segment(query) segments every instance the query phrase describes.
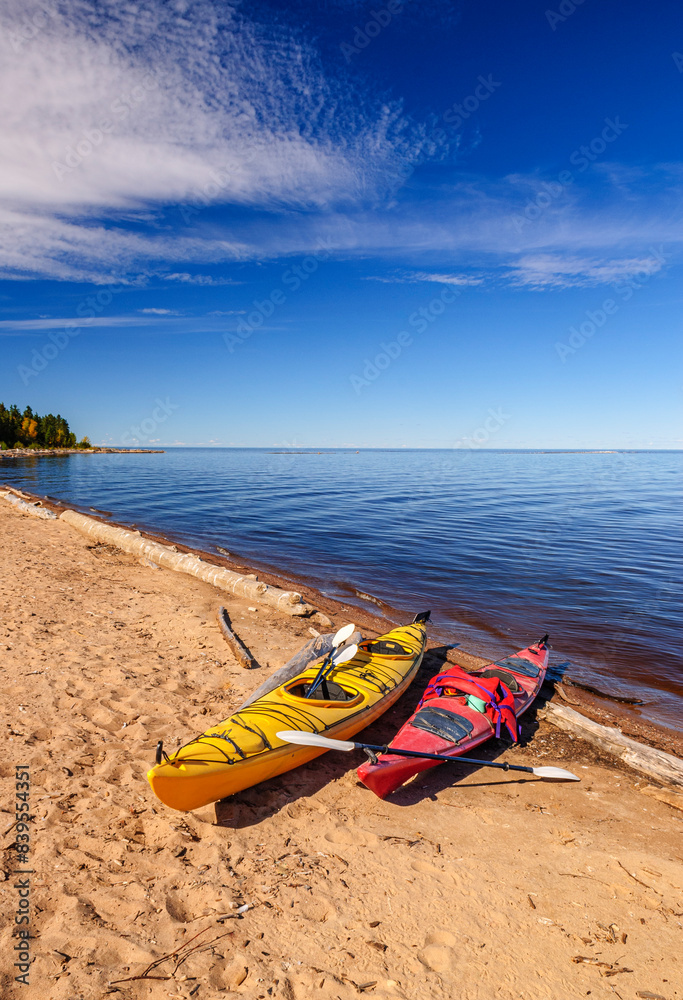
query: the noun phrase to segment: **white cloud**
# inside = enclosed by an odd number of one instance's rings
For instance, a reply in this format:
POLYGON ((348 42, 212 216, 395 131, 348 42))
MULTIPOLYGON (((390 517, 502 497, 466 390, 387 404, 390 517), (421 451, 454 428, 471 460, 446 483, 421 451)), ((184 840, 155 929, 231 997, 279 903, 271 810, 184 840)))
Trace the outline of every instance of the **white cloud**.
POLYGON ((463 274, 451 274, 435 273, 417 272, 409 279, 415 282, 432 282, 442 284, 448 284, 458 286, 474 286, 482 284, 483 280, 482 276, 463 274))
MULTIPOLYGON (((402 126, 398 108, 389 104, 360 111, 326 80, 314 53, 283 31, 281 35, 245 20, 236 4, 167 5, 148 0, 127 7, 111 0, 72 1, 64 5, 64 15, 52 14, 41 31, 18 51, 6 45, 3 74, 6 172, 1 190, 20 203, 73 208, 139 208, 155 202, 167 204, 192 199, 278 206, 322 206, 385 188, 392 159, 400 167, 397 148, 402 126)), ((5 38, 38 7, 34 0, 10 0, 3 12, 5 38)))
POLYGON ((405 185, 421 155, 429 152, 428 130, 407 121, 398 102, 377 100, 326 73, 313 47, 280 20, 269 26, 247 20, 251 6, 236 2, 137 0, 66 0, 48 9, 41 0, 6 0, 0 12, 0 121, 4 133, 0 182, 0 278, 26 279, 37 276, 78 282, 140 284, 154 276, 173 283, 210 287, 240 283, 231 278, 193 272, 192 267, 311 254, 321 238, 338 258, 373 256, 416 269, 409 274, 375 279, 473 285, 500 279, 517 286, 548 289, 613 281, 648 257, 650 244, 680 244, 681 165, 672 163, 647 172, 598 163, 548 199, 544 179, 534 174, 492 179, 465 175, 416 195, 419 181, 405 185), (239 207, 230 220, 209 210, 218 203, 239 207), (600 183, 600 202, 592 197, 596 180, 600 183))
POLYGON ((171 310, 149 308, 132 315, 109 315, 105 312, 109 306, 100 305, 95 298, 84 299, 82 316, 60 317, 40 317, 29 319, 0 319, 0 336, 16 336, 29 335, 43 331, 102 329, 134 329, 154 334, 160 331, 165 335, 178 334, 222 333, 237 322, 225 322, 225 317, 242 315, 245 310, 215 311, 202 316, 185 315, 171 310), (103 315, 93 315, 94 309, 104 309, 103 315))
POLYGON ((542 254, 523 256, 507 271, 507 279, 513 286, 537 289, 580 287, 584 287, 615 283, 639 275, 651 276, 661 269, 664 262, 663 258, 654 256, 634 258, 608 259, 595 259, 570 256, 566 257, 556 254, 542 254))
POLYGON ((252 249, 227 238, 213 242, 175 233, 172 239, 154 234, 139 233, 91 221, 64 219, 57 215, 4 208, 0 205, 0 254, 4 277, 23 276, 27 273, 63 280, 92 282, 98 284, 138 284, 145 281, 151 261, 173 261, 178 262, 199 257, 205 260, 236 260, 254 255, 252 249))
MULTIPOLYGON (((238 3, 164 4, 150 0, 124 5, 115 0, 69 0, 57 10, 44 11, 39 0, 7 0, 0 15, 0 119, 3 129, 3 167, 0 196, 12 234, 4 243, 8 268, 79 280, 105 268, 107 256, 125 267, 133 249, 168 260, 169 239, 142 238, 125 226, 107 230, 102 247, 91 219, 140 212, 172 203, 201 207, 217 201, 263 208, 318 210, 380 198, 404 177, 406 162, 417 156, 422 141, 408 130, 397 103, 366 101, 325 77, 315 53, 285 28, 249 23, 238 3), (25 25, 33 22, 39 26, 28 38, 25 25)), ((184 259, 197 259, 199 247, 184 259)), ((222 259, 231 256, 229 240, 222 259)))
POLYGON ((362 279, 389 284, 401 284, 423 282, 430 282, 458 286, 474 286, 482 284, 484 279, 481 275, 461 273, 452 274, 424 272, 406 272, 400 275, 378 276, 367 276, 362 279))
POLYGON ((500 263, 501 254, 489 254, 488 264, 483 264, 473 273, 414 272, 406 271, 396 275, 370 276, 363 279, 390 284, 401 284, 423 282, 461 286, 498 285, 502 284, 520 288, 524 287, 535 290, 550 290, 574 287, 586 287, 615 283, 638 275, 649 277, 663 269, 669 254, 662 246, 651 249, 651 254, 637 257, 584 257, 565 252, 525 254, 517 256, 513 263, 500 263))
POLYGON ((229 278, 223 278, 200 274, 192 274, 185 272, 162 275, 165 280, 183 283, 207 286, 238 285, 243 283, 229 278))
POLYGON ((78 328, 89 327, 100 327, 109 328, 147 325, 155 321, 151 319, 143 319, 138 316, 94 316, 88 315, 84 317, 66 317, 44 318, 0 321, 0 333, 4 332, 29 333, 33 331, 58 330, 63 329, 68 326, 78 328))

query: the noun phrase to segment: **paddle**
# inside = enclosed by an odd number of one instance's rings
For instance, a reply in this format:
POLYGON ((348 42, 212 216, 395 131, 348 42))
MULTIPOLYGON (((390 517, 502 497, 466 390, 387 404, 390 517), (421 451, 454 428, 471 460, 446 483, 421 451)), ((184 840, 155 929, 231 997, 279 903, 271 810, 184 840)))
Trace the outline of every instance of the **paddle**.
POLYGON ((544 780, 558 780, 577 781, 582 780, 570 772, 560 768, 548 766, 535 768, 463 757, 455 757, 443 754, 432 754, 353 742, 330 739, 315 733, 296 731, 280 731, 276 735, 287 742, 342 751, 350 751, 354 749, 361 749, 383 754, 393 754, 408 757, 423 758, 451 763, 473 764, 509 770, 531 773, 544 780))
POLYGON ((338 630, 332 640, 332 650, 327 655, 323 661, 306 697, 310 698, 321 682, 328 666, 332 666, 330 662, 334 654, 334 650, 351 636, 355 629, 355 625, 351 624, 347 624, 338 630))
POLYGON ((358 651, 358 646, 354 644, 345 648, 336 655, 329 664, 325 673, 322 672, 322 668, 311 687, 306 695, 307 698, 311 698, 316 686, 322 685, 323 691, 323 696, 325 699, 329 697, 326 682, 329 675, 333 668, 354 658, 358 651))

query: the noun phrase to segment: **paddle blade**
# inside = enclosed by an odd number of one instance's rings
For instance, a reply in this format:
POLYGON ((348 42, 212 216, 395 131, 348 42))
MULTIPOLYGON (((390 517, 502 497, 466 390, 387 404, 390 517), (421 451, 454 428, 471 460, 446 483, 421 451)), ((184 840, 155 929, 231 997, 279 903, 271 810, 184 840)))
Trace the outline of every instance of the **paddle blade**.
POLYGON ((332 665, 336 666, 351 660, 355 657, 358 651, 358 646, 355 644, 347 647, 340 652, 332 661, 332 665))
POLYGON ((355 749, 355 743, 347 741, 343 741, 327 738, 318 734, 299 731, 281 731, 276 734, 278 738, 290 743, 343 751, 350 751, 355 749))
POLYGON ((532 768, 534 774, 544 780, 559 781, 581 781, 579 777, 568 771, 560 768, 549 766, 532 768))
POLYGON ((341 645, 352 635, 355 630, 355 625, 351 623, 340 628, 333 638, 332 641, 332 646, 336 648, 341 645))

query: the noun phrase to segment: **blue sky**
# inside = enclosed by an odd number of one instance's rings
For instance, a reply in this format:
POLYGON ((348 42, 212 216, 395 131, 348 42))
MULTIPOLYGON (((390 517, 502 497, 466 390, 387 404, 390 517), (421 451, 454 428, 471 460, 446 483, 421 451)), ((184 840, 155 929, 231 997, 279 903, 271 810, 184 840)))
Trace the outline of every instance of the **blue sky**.
POLYGON ((3 176, 0 182, 0 400, 65 414, 78 435, 112 444, 397 447, 681 447, 681 319, 683 15, 679 4, 597 0, 550 2, 306 2, 114 2, 8 0, 1 13, 3 176))

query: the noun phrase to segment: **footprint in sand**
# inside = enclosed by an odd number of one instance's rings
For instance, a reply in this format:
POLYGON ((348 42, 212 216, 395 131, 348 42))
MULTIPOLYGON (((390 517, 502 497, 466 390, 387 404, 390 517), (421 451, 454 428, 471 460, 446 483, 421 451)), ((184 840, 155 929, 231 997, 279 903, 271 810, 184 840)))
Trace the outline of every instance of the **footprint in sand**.
POLYGON ((455 936, 447 931, 438 930, 430 933, 426 938, 425 944, 422 950, 418 952, 418 957, 421 963, 433 971, 440 973, 454 972, 456 965, 456 952, 457 940, 455 936))
POLYGON ((338 915, 337 910, 329 902, 319 899, 314 899, 310 900, 302 899, 298 906, 298 913, 305 919, 315 923, 323 923, 333 919, 338 915))
POLYGON ((340 824, 341 825, 332 826, 324 833, 324 837, 329 843, 339 845, 351 845, 359 847, 376 844, 380 841, 376 835, 363 831, 356 827, 340 824))
POLYGON ((343 826, 333 827, 324 834, 325 840, 332 844, 347 845, 355 844, 359 845, 363 842, 356 830, 343 826))
POLYGON ((165 902, 165 908, 169 916, 174 920, 185 923, 192 919, 192 914, 188 909, 187 904, 181 895, 176 892, 169 892, 166 897, 165 902))
POLYGON ((432 878, 437 882, 452 889, 453 883, 457 881, 453 873, 441 869, 422 859, 417 859, 412 861, 410 866, 412 870, 422 875, 426 875, 432 878))

